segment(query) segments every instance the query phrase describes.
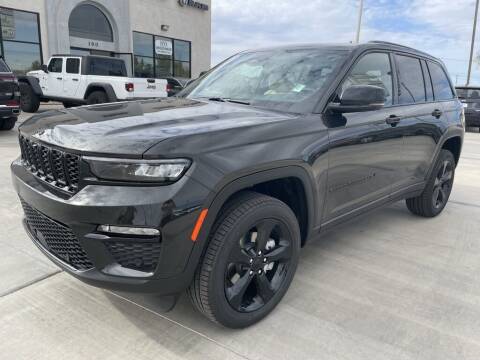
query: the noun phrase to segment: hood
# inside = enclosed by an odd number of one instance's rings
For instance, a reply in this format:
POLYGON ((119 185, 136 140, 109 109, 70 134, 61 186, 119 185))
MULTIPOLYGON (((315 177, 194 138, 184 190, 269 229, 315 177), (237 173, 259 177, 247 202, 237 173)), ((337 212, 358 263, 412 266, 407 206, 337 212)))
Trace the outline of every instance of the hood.
POLYGON ((89 106, 51 111, 34 116, 21 125, 20 131, 23 135, 37 139, 43 142, 78 152, 90 154, 121 155, 129 157, 139 157, 153 146, 167 139, 253 126, 284 120, 291 116, 235 104, 197 101, 196 100, 171 98, 143 101, 127 102, 89 106))

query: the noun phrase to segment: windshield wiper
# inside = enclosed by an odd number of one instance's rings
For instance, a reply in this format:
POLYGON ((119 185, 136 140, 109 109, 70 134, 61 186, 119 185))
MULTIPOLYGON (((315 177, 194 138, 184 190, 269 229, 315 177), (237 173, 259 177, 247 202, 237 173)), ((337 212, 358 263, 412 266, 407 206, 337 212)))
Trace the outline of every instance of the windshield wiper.
POLYGON ((207 99, 210 101, 225 102, 227 102, 241 104, 246 105, 250 105, 250 102, 239 100, 232 99, 228 98, 216 97, 212 97, 207 99))

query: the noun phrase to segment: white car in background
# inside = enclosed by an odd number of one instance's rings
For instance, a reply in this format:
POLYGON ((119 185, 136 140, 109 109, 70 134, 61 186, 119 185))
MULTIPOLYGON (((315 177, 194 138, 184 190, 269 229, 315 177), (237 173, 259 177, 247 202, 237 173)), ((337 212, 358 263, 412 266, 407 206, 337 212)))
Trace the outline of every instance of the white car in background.
POLYGON ((77 106, 87 104, 94 104, 142 99, 167 97, 167 81, 163 79, 131 78, 127 76, 126 66, 124 60, 112 57, 94 56, 54 55, 49 60, 48 65, 43 65, 41 70, 31 71, 25 76, 18 76, 20 85, 22 110, 26 112, 37 112, 41 102, 56 101, 62 102, 65 107, 77 106))

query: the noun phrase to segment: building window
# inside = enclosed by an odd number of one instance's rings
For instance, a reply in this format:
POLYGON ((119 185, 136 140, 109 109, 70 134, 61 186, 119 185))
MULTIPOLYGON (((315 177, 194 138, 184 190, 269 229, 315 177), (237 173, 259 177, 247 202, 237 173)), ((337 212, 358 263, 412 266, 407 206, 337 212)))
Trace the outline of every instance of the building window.
POLYGON ((159 78, 172 77, 191 78, 191 46, 190 42, 168 38, 151 34, 137 32, 133 32, 134 66, 134 77, 150 77, 159 78))
POLYGON ((1 29, 0 50, 10 68, 17 74, 24 74, 29 71, 39 69, 42 63, 42 58, 39 29, 39 14, 0 7, 0 25, 1 29))
POLYGON ((100 9, 93 5, 88 4, 84 4, 76 7, 72 12, 69 19, 69 33, 71 37, 75 37, 108 42, 113 42, 113 31, 110 23, 107 17, 100 9))

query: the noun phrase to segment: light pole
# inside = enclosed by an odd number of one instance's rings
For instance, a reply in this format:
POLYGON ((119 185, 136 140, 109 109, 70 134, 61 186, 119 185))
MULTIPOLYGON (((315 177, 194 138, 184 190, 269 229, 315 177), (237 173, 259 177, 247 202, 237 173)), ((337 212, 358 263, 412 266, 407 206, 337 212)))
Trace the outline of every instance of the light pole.
POLYGON ((469 62, 468 69, 466 86, 468 86, 470 82, 471 76, 472 65, 473 59, 474 47, 476 32, 477 19, 480 0, 476 0, 476 5, 475 10, 473 27, 471 45, 469 62))
MULTIPOLYGON (((362 20, 363 10, 363 0, 360 0, 358 18, 357 30, 356 35, 356 44, 358 44, 360 40, 360 36, 362 20)), ((477 6, 478 4, 478 0, 477 1, 477 6)))

